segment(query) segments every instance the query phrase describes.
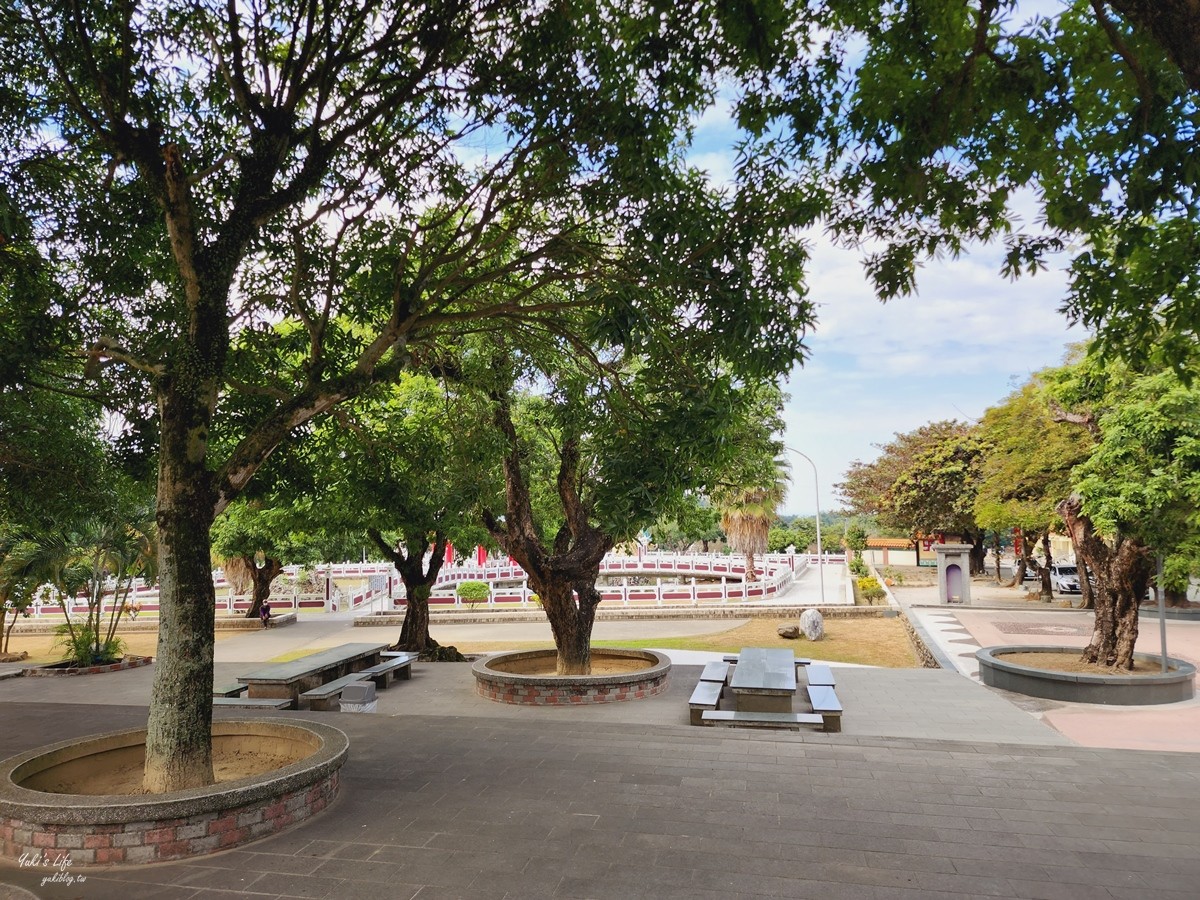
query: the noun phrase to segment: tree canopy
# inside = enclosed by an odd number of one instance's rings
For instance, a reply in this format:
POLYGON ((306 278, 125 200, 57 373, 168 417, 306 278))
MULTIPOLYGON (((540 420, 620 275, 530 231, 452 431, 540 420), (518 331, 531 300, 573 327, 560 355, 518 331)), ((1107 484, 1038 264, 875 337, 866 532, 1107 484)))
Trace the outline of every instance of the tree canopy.
POLYGON ((1031 274, 1067 255, 1070 287, 1062 309, 1098 335, 1097 349, 1137 360, 1154 347, 1175 365, 1183 365, 1200 327, 1200 166, 1194 146, 1200 118, 1200 16, 1194 0, 1094 0, 1061 3, 1050 13, 1029 14, 1017 0, 910 0, 900 3, 846 2, 787 5, 785 37, 793 45, 769 80, 743 97, 738 110, 741 124, 754 132, 744 156, 793 174, 793 191, 780 194, 795 211, 820 206, 834 236, 863 250, 866 270, 883 300, 914 292, 919 267, 928 259, 961 253, 975 240, 1004 242, 1004 275, 1031 274))
POLYGON ((689 123, 712 99, 720 73, 742 73, 780 48, 710 3, 661 9, 606 3, 559 5, 370 2, 351 6, 304 0, 275 3, 55 4, 26 0, 6 9, 0 35, 0 197, 21 212, 51 290, 31 299, 42 307, 57 293, 72 329, 68 355, 86 353, 86 387, 156 429, 163 631, 148 730, 147 789, 179 789, 211 781, 210 702, 200 687, 212 678, 209 530, 214 518, 239 496, 282 441, 315 417, 405 370, 436 370, 449 339, 475 332, 523 334, 584 349, 597 339, 646 355, 665 333, 754 377, 782 374, 800 356, 811 313, 799 280, 804 254, 793 225, 764 213, 774 192, 769 170, 745 173, 720 192, 682 161, 689 123), (236 420, 237 441, 214 434, 236 420))

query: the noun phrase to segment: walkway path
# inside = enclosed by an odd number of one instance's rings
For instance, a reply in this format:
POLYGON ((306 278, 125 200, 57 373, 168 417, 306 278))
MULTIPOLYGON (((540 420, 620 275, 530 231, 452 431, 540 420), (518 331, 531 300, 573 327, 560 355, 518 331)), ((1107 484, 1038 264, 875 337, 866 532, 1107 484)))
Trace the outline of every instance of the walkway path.
MULTIPOLYGON (((1025 602, 1016 591, 977 581, 973 585, 973 606, 964 608, 939 606, 935 588, 904 588, 894 593, 947 664, 977 684, 979 667, 974 655, 979 647, 1006 644, 1061 645, 1083 648, 1091 637, 1093 618, 1091 612, 1025 602)), ((1186 702, 1159 706, 1109 707, 1044 700, 996 691, 1002 696, 1075 742, 1094 747, 1200 752, 1200 697, 1186 702)), ((1200 623, 1170 620, 1167 626, 1168 654, 1200 665, 1200 623)), ((1158 619, 1141 620, 1137 650, 1149 653, 1160 653, 1158 619)))

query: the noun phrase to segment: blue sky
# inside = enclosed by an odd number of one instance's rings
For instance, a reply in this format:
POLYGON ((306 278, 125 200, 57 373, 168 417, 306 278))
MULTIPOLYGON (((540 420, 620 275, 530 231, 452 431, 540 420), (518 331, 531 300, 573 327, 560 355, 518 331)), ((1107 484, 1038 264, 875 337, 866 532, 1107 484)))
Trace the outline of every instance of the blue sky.
MULTIPOLYGON (((1085 339, 1083 329, 1071 328, 1059 309, 1065 294, 1065 256, 1048 271, 1010 283, 999 275, 1002 252, 995 246, 979 246, 957 260, 928 262, 918 277, 918 294, 883 304, 876 299, 861 264, 861 253, 834 246, 820 231, 808 236, 812 257, 808 275, 809 296, 818 306, 818 327, 809 335, 810 360, 792 372, 785 388, 791 397, 785 409, 785 444, 808 455, 816 466, 820 508, 827 511, 840 505, 834 489, 853 460, 872 460, 879 454, 874 445, 930 421, 944 419, 975 420, 1037 370, 1061 362, 1069 343, 1085 339)), ((734 129, 725 106, 715 108, 699 120, 690 160, 717 182, 732 181, 734 129)), ((816 509, 813 468, 792 454, 792 486, 780 511, 811 515, 816 509)), ((1037 212, 1030 197, 1018 204, 1027 221, 1037 212)))

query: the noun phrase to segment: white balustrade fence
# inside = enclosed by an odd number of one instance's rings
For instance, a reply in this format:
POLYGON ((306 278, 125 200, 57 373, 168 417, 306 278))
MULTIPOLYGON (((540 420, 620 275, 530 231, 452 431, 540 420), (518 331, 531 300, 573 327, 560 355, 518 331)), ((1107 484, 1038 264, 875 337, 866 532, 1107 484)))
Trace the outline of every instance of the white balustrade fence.
MULTIPOLYGON (((655 551, 635 556, 608 554, 600 565, 602 578, 655 578, 655 584, 624 584, 602 587, 601 594, 605 602, 644 605, 723 603, 767 600, 785 591, 795 577, 819 561, 815 554, 768 554, 755 560, 760 579, 745 583, 746 559, 738 554, 683 554, 655 551), (698 579, 709 579, 711 583, 698 583, 698 579)), ((323 593, 304 592, 297 587, 271 594, 270 603, 275 612, 308 610, 341 611, 384 610, 403 605, 404 588, 398 572, 390 563, 347 563, 316 567, 315 580, 324 582, 323 593), (363 586, 347 594, 334 582, 362 578, 363 586)), ((528 604, 532 595, 520 566, 506 560, 488 560, 482 567, 474 562, 442 565, 430 604, 463 606, 454 589, 463 581, 485 581, 491 588, 487 604, 528 604)), ((251 596, 234 594, 222 575, 215 576, 217 614, 242 615, 251 607, 251 596)), ((142 614, 158 612, 158 586, 138 583, 127 601, 142 614)), ((58 615, 62 612, 53 592, 41 591, 30 609, 31 616, 58 615)), ((68 605, 73 616, 86 612, 86 602, 79 596, 68 605)), ((845 554, 824 554, 826 564, 845 564, 845 554)), ((111 611, 114 602, 111 595, 105 599, 105 612, 111 611)), ((284 571, 294 576, 300 567, 291 566, 284 571)))

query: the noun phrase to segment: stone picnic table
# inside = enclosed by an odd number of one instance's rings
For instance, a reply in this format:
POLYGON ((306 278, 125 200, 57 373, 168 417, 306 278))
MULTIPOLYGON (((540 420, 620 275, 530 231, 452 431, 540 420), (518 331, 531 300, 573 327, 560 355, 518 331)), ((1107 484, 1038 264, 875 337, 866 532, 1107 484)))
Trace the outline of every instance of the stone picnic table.
POLYGON ((790 713, 797 686, 795 667, 796 661, 793 652, 787 649, 751 648, 741 649, 729 686, 736 697, 736 706, 739 711, 790 713))
POLYGON ((294 705, 298 705, 301 693, 355 672, 372 667, 380 662, 381 654, 387 647, 387 643, 349 643, 319 651, 291 661, 271 664, 237 677, 237 681, 247 685, 247 697, 252 698, 291 699, 294 705))

